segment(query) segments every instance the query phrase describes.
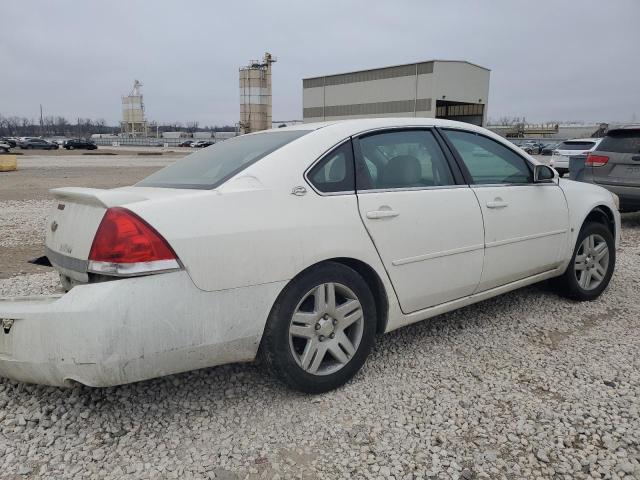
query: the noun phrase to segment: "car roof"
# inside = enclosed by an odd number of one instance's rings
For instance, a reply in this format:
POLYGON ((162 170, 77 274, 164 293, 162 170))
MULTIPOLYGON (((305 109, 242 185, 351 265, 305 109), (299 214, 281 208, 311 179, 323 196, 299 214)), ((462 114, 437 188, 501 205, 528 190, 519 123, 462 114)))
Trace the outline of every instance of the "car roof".
POLYGON ((567 142, 598 142, 602 140, 602 138, 577 138, 573 139, 570 139, 562 141, 562 143, 567 142))
POLYGON ((617 127, 610 128, 607 132, 607 134, 614 132, 628 131, 631 130, 640 130, 640 124, 628 124, 630 125, 615 126, 617 127))
POLYGON ((468 123, 442 119, 421 117, 386 117, 382 118, 347 119, 341 120, 298 124, 286 127, 272 129, 271 131, 299 131, 303 130, 312 131, 322 129, 329 129, 347 136, 356 134, 364 131, 385 128, 408 127, 414 126, 419 127, 431 126, 440 127, 462 128, 487 134, 487 130, 481 127, 468 123))

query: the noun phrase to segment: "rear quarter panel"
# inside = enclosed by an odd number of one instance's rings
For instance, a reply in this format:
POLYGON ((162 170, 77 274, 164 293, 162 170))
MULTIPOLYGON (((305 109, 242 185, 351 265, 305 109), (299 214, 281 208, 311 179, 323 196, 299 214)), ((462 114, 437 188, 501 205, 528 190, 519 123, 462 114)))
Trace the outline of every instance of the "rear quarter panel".
POLYGON ((340 257, 354 258, 367 264, 375 270, 382 281, 388 296, 391 319, 396 299, 383 266, 360 218, 355 194, 322 196, 313 191, 304 178, 304 172, 315 160, 346 137, 321 129, 308 141, 293 142, 253 165, 218 189, 181 197, 163 198, 132 204, 128 207, 147 221, 165 237, 174 249, 197 287, 208 292, 289 280, 306 268, 324 260, 340 257), (297 186, 304 186, 308 192, 300 197, 290 192, 297 186))

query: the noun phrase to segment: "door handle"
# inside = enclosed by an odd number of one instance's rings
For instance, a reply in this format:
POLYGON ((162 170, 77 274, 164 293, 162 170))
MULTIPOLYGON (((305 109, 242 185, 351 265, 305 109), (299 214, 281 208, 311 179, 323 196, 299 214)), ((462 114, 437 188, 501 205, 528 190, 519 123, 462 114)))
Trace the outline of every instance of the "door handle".
POLYGON ((371 211, 366 213, 367 218, 370 219, 378 219, 395 217, 399 215, 399 213, 395 211, 391 210, 374 210, 376 211, 371 211))
POLYGON ((501 200, 496 200, 494 201, 490 201, 486 203, 487 208, 496 209, 504 208, 508 206, 508 203, 501 200))

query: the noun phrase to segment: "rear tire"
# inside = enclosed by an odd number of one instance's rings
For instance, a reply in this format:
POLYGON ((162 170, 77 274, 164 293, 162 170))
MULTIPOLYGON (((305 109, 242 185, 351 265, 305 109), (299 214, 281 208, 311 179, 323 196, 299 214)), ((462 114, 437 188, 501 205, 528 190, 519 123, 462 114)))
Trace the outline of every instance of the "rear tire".
POLYGON ((593 222, 584 225, 579 233, 571 260, 564 274, 555 280, 555 287, 561 295, 579 301, 590 301, 598 298, 608 285, 612 276, 615 266, 615 242, 611 232, 604 224, 593 222))
POLYGON ((270 373, 291 388, 306 393, 321 393, 340 387, 352 378, 362 367, 374 343, 376 330, 377 316, 373 295, 363 278, 353 269, 335 262, 327 262, 300 274, 287 285, 274 304, 267 321, 260 348, 259 357, 270 373))

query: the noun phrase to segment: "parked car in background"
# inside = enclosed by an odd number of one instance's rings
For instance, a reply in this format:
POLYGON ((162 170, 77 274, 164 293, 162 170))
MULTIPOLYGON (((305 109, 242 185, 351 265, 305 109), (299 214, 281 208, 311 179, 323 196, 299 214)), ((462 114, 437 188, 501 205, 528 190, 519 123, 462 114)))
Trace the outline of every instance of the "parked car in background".
POLYGON ((559 143, 555 142, 556 143, 550 143, 543 145, 543 146, 540 153, 541 155, 548 156, 552 155, 554 150, 558 147, 559 143))
POLYGON ((9 143, 4 141, 5 140, 0 140, 0 152, 5 153, 9 153, 11 146, 9 143))
POLYGON ((534 141, 527 141, 520 145, 521 150, 522 148, 526 153, 531 154, 539 154, 541 150, 542 146, 543 145, 539 143, 534 141))
POLYGON ((6 143, 7 144, 12 148, 16 147, 18 142, 15 138, 11 137, 1 137, 0 140, 0 142, 6 143))
POLYGON ((582 155, 586 155, 595 149, 602 139, 596 138, 587 138, 585 139, 574 139, 561 142, 553 152, 549 164, 552 167, 562 176, 569 171, 569 160, 571 156, 582 155))
POLYGON ((93 141, 85 139, 71 139, 64 142, 64 148, 68 150, 81 149, 94 150, 98 148, 96 144, 93 141))
POLYGON ((21 149, 38 149, 51 150, 59 148, 57 144, 49 142, 43 139, 37 138, 26 138, 18 144, 21 149))
MULTIPOLYGON (((598 186, 566 180, 498 135, 472 124, 429 118, 376 118, 298 125, 233 138, 194 153, 154 173, 134 186, 109 190, 77 187, 51 190, 55 198, 46 229, 46 256, 60 274, 66 295, 0 300, 1 337, 0 375, 23 381, 59 385, 110 386, 224 363, 253 361, 257 357, 285 385, 314 394, 339 387, 360 371, 376 340, 374 336, 553 277, 558 293, 583 302, 602 295, 613 273, 621 226, 614 195, 598 186)), ((545 296, 546 308, 553 310, 553 299, 545 296)))
POLYGON ((214 144, 214 142, 210 141, 201 140, 193 143, 191 145, 192 148, 205 148, 210 146, 214 144))
POLYGON ((621 211, 640 211, 640 125, 631 125, 609 130, 596 149, 588 154, 580 180, 602 186, 618 196, 621 211))
POLYGON ((179 147, 190 147, 193 145, 194 141, 192 140, 185 140, 179 144, 179 147))

